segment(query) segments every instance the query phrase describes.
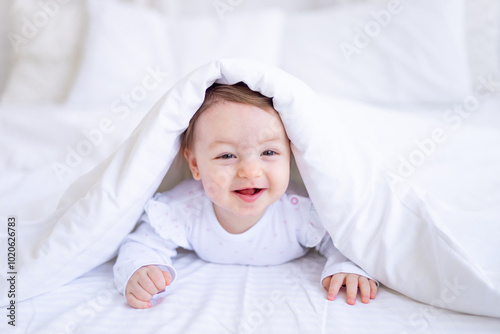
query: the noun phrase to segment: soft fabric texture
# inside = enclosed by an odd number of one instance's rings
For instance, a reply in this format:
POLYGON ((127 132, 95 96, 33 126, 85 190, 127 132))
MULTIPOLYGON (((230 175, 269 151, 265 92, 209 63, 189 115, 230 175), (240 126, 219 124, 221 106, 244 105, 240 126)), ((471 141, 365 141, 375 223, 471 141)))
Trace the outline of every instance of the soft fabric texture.
POLYGON ((15 327, 21 333, 83 333, 123 333, 146 334, 158 333, 209 334, 233 333, 244 334, 267 334, 272 333, 307 334, 412 333, 445 334, 500 333, 500 318, 476 316, 437 308, 417 302, 383 286, 378 290, 377 298, 364 305, 359 299, 354 306, 345 303, 345 288, 341 290, 335 301, 327 301, 326 290, 318 284, 317 277, 324 265, 324 257, 312 252, 304 257, 282 265, 266 267, 215 264, 204 261, 191 252, 180 252, 175 261, 177 271, 184 279, 170 289, 166 298, 148 310, 132 309, 114 286, 112 276, 113 263, 109 262, 51 292, 17 304, 16 309, 23 318, 15 327))
POLYGON ((151 107, 161 94, 175 82, 173 48, 170 44, 168 26, 164 16, 157 11, 140 5, 123 3, 107 0, 102 1, 90 0, 85 4, 89 15, 88 27, 80 63, 71 91, 65 103, 69 105, 80 105, 97 104, 117 108, 125 104, 134 109, 140 104, 146 104, 151 107))
MULTIPOLYGON (((6 92, 4 100, 16 103, 30 101, 50 103, 59 102, 71 92, 70 102, 81 100, 85 94, 92 93, 86 102, 107 102, 115 98, 115 90, 100 84, 118 85, 126 83, 121 78, 130 78, 126 73, 114 71, 124 63, 132 67, 139 66, 131 63, 139 49, 146 58, 155 58, 158 48, 148 42, 154 36, 156 46, 174 44, 161 59, 175 59, 175 65, 166 69, 174 81, 205 61, 219 57, 244 57, 279 61, 278 65, 303 80, 316 90, 363 100, 389 103, 393 101, 437 101, 444 102, 463 97, 464 84, 472 88, 479 82, 477 77, 499 72, 499 5, 497 0, 465 1, 450 0, 392 1, 348 1, 340 0, 316 1, 230 1, 222 20, 213 6, 227 2, 174 1, 102 0, 98 1, 64 1, 47 26, 43 25, 37 35, 21 46, 29 53, 18 54, 6 37, 0 43, 0 92, 3 81, 6 92), (373 30, 372 42, 353 56, 350 66, 342 55, 339 47, 342 42, 353 44, 357 29, 363 30, 367 26, 373 30), (393 16, 387 26, 383 16, 378 18, 382 24, 378 34, 375 17, 370 13, 388 10, 388 3, 401 4, 403 12, 393 16), (158 27, 154 15, 169 25, 168 29, 148 27, 158 27), (108 38, 104 47, 95 35, 95 30, 108 38), (145 40, 138 40, 134 37, 139 31, 145 40), (163 13, 151 13, 153 8, 161 8, 163 13), (92 83, 104 88, 101 92, 93 88, 92 83), (469 70, 471 74, 471 83, 466 83, 469 70), (96 65, 96 56, 104 66, 96 65), (102 49, 109 51, 103 56, 102 49)), ((0 2, 0 32, 7 37, 9 32, 21 33, 24 18, 30 20, 41 8, 40 2, 28 0, 0 2), (23 11, 10 11, 12 4, 23 4, 23 11)), ((138 83, 135 78, 125 89, 119 90, 119 94, 126 93, 138 83)))
POLYGON ((377 103, 444 102, 459 101, 470 92, 469 67, 464 29, 466 25, 465 4, 463 0, 386 1, 374 3, 365 2, 311 11, 292 13, 287 21, 283 56, 283 69, 301 79, 317 92, 353 99, 377 103))
POLYGON ((89 0, 86 4, 89 16, 89 21, 79 68, 69 95, 65 102, 69 105, 105 105, 115 109, 128 102, 124 95, 130 95, 128 105, 133 107, 137 104, 152 106, 162 93, 189 72, 210 61, 224 57, 240 57, 256 59, 277 66, 280 60, 285 14, 276 9, 229 15, 223 21, 216 15, 196 17, 178 17, 165 15, 158 11, 143 5, 119 2, 112 0, 89 0), (161 73, 150 79, 145 79, 152 70, 161 73))
POLYGON ((1 98, 2 102, 15 103, 58 103, 65 99, 73 82, 76 64, 78 60, 82 40, 85 33, 85 10, 83 1, 41 1, 18 0, 9 2, 12 8, 6 8, 3 1, 1 10, 10 15, 8 20, 3 19, 1 25, 10 24, 5 34, 1 34, 8 43, 5 47, 11 50, 10 63, 4 69, 9 71, 1 98))
POLYGON ((217 14, 215 10, 209 15, 170 17, 167 21, 169 25, 170 38, 174 52, 176 74, 178 79, 202 65, 210 61, 222 58, 242 58, 258 60, 273 66, 280 66, 282 61, 283 43, 286 32, 285 27, 287 16, 284 11, 277 8, 264 8, 259 10, 226 12, 222 19, 217 14))
MULTIPOLYGON (((194 71, 163 96, 130 137, 111 157, 72 185, 63 196, 58 210, 51 218, 23 226, 23 242, 19 248, 20 278, 18 289, 21 300, 49 291, 72 280, 113 257, 121 241, 133 228, 142 211, 143 205, 155 192, 173 161, 179 147, 179 136, 187 126, 190 119, 202 102, 205 89, 215 82, 233 84, 243 80, 250 88, 273 98, 274 107, 279 112, 292 145, 294 156, 305 186, 320 217, 338 249, 347 257, 381 283, 419 301, 454 310, 483 315, 500 316, 497 306, 500 299, 499 286, 491 279, 496 273, 494 268, 483 269, 452 237, 427 203, 427 197, 408 188, 395 188, 390 174, 386 173, 377 156, 362 145, 334 112, 334 106, 321 104, 314 93, 300 81, 280 70, 249 61, 237 60, 223 60, 212 62, 194 71), (42 228, 49 221, 57 221, 52 230, 42 228)), ((472 223, 478 216, 471 214, 467 219, 472 223)))

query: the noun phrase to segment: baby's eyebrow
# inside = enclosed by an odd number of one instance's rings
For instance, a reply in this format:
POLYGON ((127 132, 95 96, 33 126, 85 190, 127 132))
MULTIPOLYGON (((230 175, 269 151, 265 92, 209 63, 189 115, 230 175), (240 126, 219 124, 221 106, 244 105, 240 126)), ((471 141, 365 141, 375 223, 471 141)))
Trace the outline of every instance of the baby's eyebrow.
POLYGON ((269 142, 280 141, 282 138, 281 139, 279 135, 275 135, 269 138, 264 138, 260 140, 260 143, 265 143, 269 142))
POLYGON ((237 146, 237 143, 234 142, 229 139, 216 139, 210 143, 208 147, 209 150, 218 149, 219 146, 223 145, 228 146, 233 146, 231 147, 237 146))
POLYGON ((215 140, 210 143, 210 147, 224 144, 233 145, 234 143, 232 141, 223 139, 217 139, 215 140))

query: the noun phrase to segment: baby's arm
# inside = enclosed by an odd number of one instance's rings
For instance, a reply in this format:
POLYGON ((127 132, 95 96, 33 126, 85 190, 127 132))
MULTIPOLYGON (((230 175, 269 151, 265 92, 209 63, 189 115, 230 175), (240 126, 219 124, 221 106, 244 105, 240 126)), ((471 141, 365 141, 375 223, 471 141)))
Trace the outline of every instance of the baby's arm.
POLYGON ((114 269, 115 284, 120 292, 125 295, 127 301, 132 307, 141 308, 146 308, 151 306, 151 301, 154 295, 162 291, 175 280, 176 274, 175 270, 171 264, 171 257, 176 255, 176 245, 169 240, 166 240, 159 236, 153 228, 147 223, 142 222, 137 228, 135 232, 131 233, 125 240, 120 248, 118 256, 114 269))
POLYGON ((361 299, 363 303, 367 303, 376 297, 378 283, 374 280, 362 269, 349 260, 334 247, 333 243, 328 233, 317 247, 320 253, 327 258, 327 262, 323 271, 321 279, 323 285, 328 291, 327 299, 331 301, 335 299, 341 287, 345 285, 346 289, 347 303, 351 305, 355 304, 358 287, 361 294, 361 299))

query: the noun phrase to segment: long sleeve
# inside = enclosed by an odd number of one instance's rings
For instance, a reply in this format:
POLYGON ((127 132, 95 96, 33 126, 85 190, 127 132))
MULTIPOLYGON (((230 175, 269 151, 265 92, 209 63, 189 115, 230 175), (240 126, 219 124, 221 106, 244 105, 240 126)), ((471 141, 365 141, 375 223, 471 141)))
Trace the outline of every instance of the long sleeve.
POLYGON ((299 241, 303 246, 310 248, 314 248, 327 258, 327 261, 321 276, 321 283, 325 277, 340 273, 350 273, 363 276, 373 280, 374 279, 362 269, 347 258, 335 247, 328 233, 325 229, 318 214, 315 209, 310 200, 297 197, 301 210, 301 215, 302 221, 300 226, 299 241))
POLYGON ((118 257, 113 269, 115 284, 118 290, 125 295, 125 289, 128 281, 135 271, 144 266, 151 265, 157 265, 163 270, 168 270, 172 276, 172 283, 177 276, 175 270, 172 266, 171 258, 177 254, 177 245, 170 240, 165 239, 158 235, 154 229, 147 221, 148 217, 144 215, 136 230, 126 238, 120 247, 118 257))
POLYGON ((374 280, 378 286, 378 282, 375 280, 362 269, 347 258, 334 246, 332 241, 328 233, 326 233, 322 240, 316 247, 316 248, 321 254, 327 258, 327 261, 321 276, 321 283, 323 279, 334 274, 341 273, 350 273, 360 275, 368 278, 374 280))

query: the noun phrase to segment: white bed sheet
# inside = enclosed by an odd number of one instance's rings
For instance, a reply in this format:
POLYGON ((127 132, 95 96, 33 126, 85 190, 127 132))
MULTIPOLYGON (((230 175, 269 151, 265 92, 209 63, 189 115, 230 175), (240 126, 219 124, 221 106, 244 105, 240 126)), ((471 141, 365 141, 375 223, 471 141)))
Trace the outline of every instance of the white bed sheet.
POLYGON ((325 261, 322 256, 314 252, 292 262, 277 266, 259 267, 214 264, 205 262, 192 253, 182 251, 174 262, 180 278, 162 301, 150 309, 140 310, 129 307, 123 297, 113 288, 112 263, 106 263, 67 285, 51 292, 21 303, 18 312, 21 326, 17 328, 22 333, 130 333, 139 334, 164 332, 169 333, 309 333, 313 334, 332 333, 498 333, 500 329, 500 319, 463 314, 437 308, 414 301, 394 291, 382 286, 376 299, 367 304, 362 304, 358 298, 356 306, 346 304, 343 290, 334 302, 327 301, 325 290, 317 281, 325 261))
MULTIPOLYGON (((317 282, 324 259, 314 253, 287 264, 269 267, 230 266, 207 263, 188 252, 183 252, 175 261, 180 277, 165 300, 150 310, 136 310, 129 307, 113 287, 111 263, 104 264, 70 283, 51 292, 19 303, 16 333, 154 333, 162 330, 173 333, 267 333, 276 332, 299 333, 471 333, 500 333, 500 319, 462 314, 419 303, 381 285, 377 299, 365 306, 359 302, 353 308, 345 303, 342 293, 335 302, 326 302, 324 289, 317 282)), ((500 202, 500 152, 497 148, 500 141, 500 99, 489 99, 457 128, 453 130, 442 118, 449 106, 402 106, 398 108, 380 109, 373 114, 367 114, 354 108, 340 111, 351 126, 385 156, 389 166, 397 167, 399 154, 405 156, 415 149, 414 138, 424 139, 431 130, 439 126, 445 128, 449 138, 407 179, 448 204, 460 203, 464 210, 480 210, 500 202)), ((60 157, 65 145, 75 145, 82 138, 81 129, 93 127, 107 112, 100 110, 75 110, 61 117, 61 107, 43 110, 17 109, 17 113, 9 115, 6 108, 2 114, 2 149, 8 159, 2 161, 0 196, 0 213, 4 215, 16 214, 23 219, 35 218, 52 211, 66 185, 110 154, 126 137, 144 113, 139 111, 120 123, 115 118, 116 130, 74 172, 68 182, 57 183, 49 164, 60 157)), ((500 226, 482 226, 479 220, 476 226, 466 227, 453 223, 458 217, 449 217, 445 222, 466 250, 474 250, 483 268, 500 267, 497 256, 500 246, 487 237, 499 234, 500 226)), ((3 320, 0 328, 7 325, 3 320)))

